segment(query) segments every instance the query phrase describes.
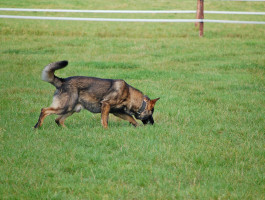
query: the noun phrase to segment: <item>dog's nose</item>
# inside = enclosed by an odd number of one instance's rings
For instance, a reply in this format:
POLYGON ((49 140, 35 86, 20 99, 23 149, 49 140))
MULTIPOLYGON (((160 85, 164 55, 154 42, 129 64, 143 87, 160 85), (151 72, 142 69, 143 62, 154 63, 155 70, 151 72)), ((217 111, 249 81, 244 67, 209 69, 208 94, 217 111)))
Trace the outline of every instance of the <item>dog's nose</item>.
POLYGON ((149 118, 149 122, 153 125, 154 124, 154 120, 152 116, 149 118))

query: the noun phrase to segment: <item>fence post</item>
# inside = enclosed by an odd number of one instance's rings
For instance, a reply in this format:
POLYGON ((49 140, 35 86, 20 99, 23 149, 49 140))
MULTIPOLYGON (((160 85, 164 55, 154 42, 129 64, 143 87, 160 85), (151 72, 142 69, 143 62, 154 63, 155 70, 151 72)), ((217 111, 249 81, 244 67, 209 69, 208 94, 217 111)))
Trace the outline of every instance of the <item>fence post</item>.
MULTIPOLYGON (((199 4, 200 2, 199 7, 199 19, 204 19, 204 0, 198 0, 200 1, 199 4)), ((203 32, 204 24, 203 22, 200 22, 199 29, 199 36, 202 37, 203 36, 203 32)))

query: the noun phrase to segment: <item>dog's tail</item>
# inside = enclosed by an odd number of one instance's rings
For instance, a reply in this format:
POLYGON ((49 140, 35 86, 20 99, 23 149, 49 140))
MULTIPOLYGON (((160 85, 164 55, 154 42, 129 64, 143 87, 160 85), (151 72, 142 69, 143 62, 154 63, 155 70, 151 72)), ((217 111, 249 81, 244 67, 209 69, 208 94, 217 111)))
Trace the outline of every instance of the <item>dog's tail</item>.
POLYGON ((68 65, 68 61, 59 61, 50 64, 46 66, 42 72, 42 80, 50 83, 56 87, 57 88, 61 87, 62 83, 62 79, 54 75, 54 73, 55 71, 63 68, 67 66, 68 65))

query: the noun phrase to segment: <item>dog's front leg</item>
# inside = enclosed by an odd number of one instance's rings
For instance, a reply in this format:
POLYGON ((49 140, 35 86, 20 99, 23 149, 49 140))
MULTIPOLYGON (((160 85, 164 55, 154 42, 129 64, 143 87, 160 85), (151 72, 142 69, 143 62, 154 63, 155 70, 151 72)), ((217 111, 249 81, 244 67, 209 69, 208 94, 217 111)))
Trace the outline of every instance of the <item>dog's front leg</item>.
POLYGON ((101 111, 101 123, 104 128, 108 128, 108 120, 110 108, 110 104, 106 102, 102 102, 101 111))
POLYGON ((124 120, 126 120, 130 122, 130 124, 131 124, 135 127, 139 126, 138 125, 138 124, 132 116, 128 114, 122 113, 113 113, 114 115, 124 120))

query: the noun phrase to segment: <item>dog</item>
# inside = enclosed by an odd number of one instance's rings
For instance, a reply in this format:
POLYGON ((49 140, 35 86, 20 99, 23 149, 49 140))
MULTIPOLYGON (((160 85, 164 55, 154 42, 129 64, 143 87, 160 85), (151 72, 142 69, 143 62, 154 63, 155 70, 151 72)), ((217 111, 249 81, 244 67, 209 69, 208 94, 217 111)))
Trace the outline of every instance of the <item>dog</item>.
POLYGON ((53 101, 50 107, 42 108, 38 121, 34 127, 35 128, 42 126, 44 120, 48 115, 55 114, 60 116, 54 120, 58 125, 65 127, 64 120, 76 112, 80 112, 83 108, 93 113, 101 113, 101 123, 104 128, 108 128, 108 124, 109 112, 122 119, 130 122, 134 127, 138 126, 138 124, 134 118, 141 120, 144 125, 149 123, 153 125, 154 123, 153 115, 154 111, 154 107, 156 103, 160 98, 158 98, 151 100, 139 90, 131 86, 121 79, 103 79, 94 77, 76 76, 65 78, 60 78, 55 76, 54 72, 67 66, 69 61, 60 61, 49 64, 45 67, 42 73, 42 80, 50 83, 55 86, 56 90, 53 97, 53 101))

